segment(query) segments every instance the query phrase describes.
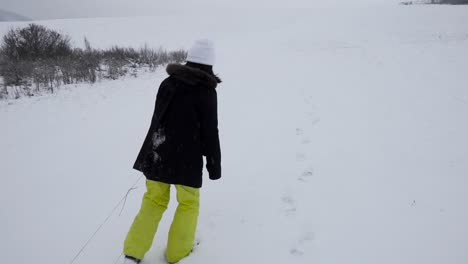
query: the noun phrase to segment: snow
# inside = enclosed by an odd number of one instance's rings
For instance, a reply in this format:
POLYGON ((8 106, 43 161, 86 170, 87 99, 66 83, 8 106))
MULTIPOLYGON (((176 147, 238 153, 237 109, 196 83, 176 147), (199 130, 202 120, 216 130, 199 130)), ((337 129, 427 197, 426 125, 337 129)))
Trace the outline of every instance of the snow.
MULTIPOLYGON (((468 95, 466 70, 468 66, 468 7, 375 5, 343 8, 209 10, 205 16, 184 12, 155 17, 40 21, 69 34, 78 43, 86 35, 93 45, 104 48, 113 44, 162 46, 170 49, 188 46, 193 39, 205 36, 216 41, 218 53, 215 70, 225 80, 218 88, 220 132, 223 157, 223 179, 214 182, 205 177, 197 238, 200 244, 192 255, 179 263, 382 263, 448 263, 463 264, 468 262, 468 139, 468 95)), ((102 227, 74 263, 114 263, 119 257, 126 232, 138 210, 145 187, 140 174, 131 168, 148 129, 158 85, 167 76, 162 68, 155 73, 143 72, 136 78, 68 86, 54 95, 0 102, 0 150, 2 191, 0 195, 0 254, 6 263, 69 263, 102 223, 102 227), (123 199, 132 185, 138 188, 129 192, 124 206, 123 199)), ((163 256, 168 229, 177 203, 173 200, 160 225, 152 250, 147 255, 143 263, 164 263, 163 256)), ((0 23, 0 33, 22 23, 0 23)))

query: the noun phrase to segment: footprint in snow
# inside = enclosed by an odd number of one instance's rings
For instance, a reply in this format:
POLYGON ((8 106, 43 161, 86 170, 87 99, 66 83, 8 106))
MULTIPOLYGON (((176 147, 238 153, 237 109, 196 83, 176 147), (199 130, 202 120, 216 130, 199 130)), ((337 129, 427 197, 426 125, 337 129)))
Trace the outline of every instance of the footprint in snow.
POLYGON ((301 256, 305 253, 301 251, 296 248, 295 249, 294 247, 290 249, 290 254, 296 256, 301 256))
POLYGON ((305 153, 301 152, 297 152, 296 155, 296 161, 301 162, 305 161, 306 160, 306 156, 305 153))
POLYGON ((305 170, 304 170, 298 178, 299 181, 307 182, 308 178, 312 177, 313 175, 314 177, 314 173, 313 168, 309 168, 305 170))
POLYGON ((301 139, 301 144, 309 144, 310 142, 310 140, 308 136, 306 135, 305 134, 303 129, 301 128, 296 128, 296 136, 299 136, 301 139))
POLYGON ((300 236, 296 243, 295 242, 296 245, 291 248, 289 252, 291 253, 289 254, 296 256, 300 256, 304 255, 306 251, 304 248, 306 245, 315 239, 315 234, 312 232, 306 232, 300 236))
POLYGON ((296 128, 296 135, 299 136, 304 134, 304 132, 302 128, 296 128))
POLYGON ((281 198, 281 199, 285 206, 284 211, 286 215, 291 215, 295 213, 297 209, 296 208, 294 199, 291 196, 287 195, 286 195, 281 198))

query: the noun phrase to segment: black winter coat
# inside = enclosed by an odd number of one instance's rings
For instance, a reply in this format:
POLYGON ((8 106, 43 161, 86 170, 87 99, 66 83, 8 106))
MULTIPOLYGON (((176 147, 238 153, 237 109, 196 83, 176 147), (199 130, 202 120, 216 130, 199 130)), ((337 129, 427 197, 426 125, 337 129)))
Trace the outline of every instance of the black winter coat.
POLYGON ((194 67, 190 67, 186 65, 170 64, 166 70, 169 75, 161 84, 157 95, 154 112, 148 133, 133 168, 140 171, 149 179, 170 184, 178 184, 196 188, 200 188, 202 184, 203 156, 206 156, 206 167, 209 173, 209 178, 215 180, 221 178, 221 155, 218 131, 217 108, 217 94, 215 89, 220 81, 216 76, 194 67))

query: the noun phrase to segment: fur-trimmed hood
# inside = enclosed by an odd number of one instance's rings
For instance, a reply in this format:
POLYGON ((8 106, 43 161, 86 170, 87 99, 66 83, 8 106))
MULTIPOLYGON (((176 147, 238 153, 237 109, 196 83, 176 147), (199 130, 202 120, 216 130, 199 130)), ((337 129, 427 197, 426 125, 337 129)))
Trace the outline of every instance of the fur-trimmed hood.
POLYGON ((221 82, 220 78, 215 75, 212 75, 202 70, 184 65, 178 64, 169 64, 166 69, 167 73, 172 76, 188 84, 193 85, 201 85, 214 89, 217 87, 218 83, 222 83, 221 82))

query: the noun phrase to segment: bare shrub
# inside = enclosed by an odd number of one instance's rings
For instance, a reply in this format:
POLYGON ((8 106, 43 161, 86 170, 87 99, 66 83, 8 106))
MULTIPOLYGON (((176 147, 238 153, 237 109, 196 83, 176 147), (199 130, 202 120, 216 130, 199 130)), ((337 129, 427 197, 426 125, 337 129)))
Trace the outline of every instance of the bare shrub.
POLYGON ((169 60, 170 62, 181 63, 185 61, 187 57, 188 54, 187 51, 183 50, 179 50, 177 51, 173 51, 169 53, 169 60))
POLYGON ((30 24, 26 28, 10 30, 3 38, 3 43, 1 47, 5 56, 12 60, 32 60, 61 57, 70 55, 71 51, 70 37, 49 29, 43 26, 34 24, 30 24))

